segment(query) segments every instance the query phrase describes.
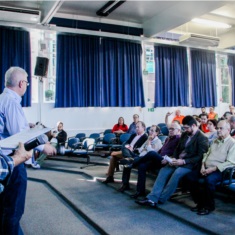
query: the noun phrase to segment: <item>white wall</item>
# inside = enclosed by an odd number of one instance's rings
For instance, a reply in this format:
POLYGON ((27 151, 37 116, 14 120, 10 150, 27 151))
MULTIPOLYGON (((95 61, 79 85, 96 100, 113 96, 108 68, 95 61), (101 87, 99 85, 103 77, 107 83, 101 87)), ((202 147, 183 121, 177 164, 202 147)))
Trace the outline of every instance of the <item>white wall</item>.
MULTIPOLYGON (((132 118, 133 114, 139 114, 141 120, 145 122, 146 126, 149 126, 153 124, 157 124, 164 121, 165 115, 168 111, 173 112, 177 109, 176 107, 168 108, 155 108, 153 113, 148 111, 148 107, 144 108, 134 107, 136 108, 117 108, 119 107, 111 108, 54 108, 54 104, 50 103, 44 103, 41 107, 41 122, 45 125, 49 127, 55 127, 57 122, 61 120, 64 124, 64 128, 67 132, 69 136, 73 136, 80 132, 84 132, 88 135, 94 132, 101 132, 107 129, 111 129, 116 122, 120 116, 124 117, 125 122, 128 126, 132 123, 133 119, 132 118)), ((24 108, 25 113, 28 121, 34 123, 40 120, 39 117, 39 112, 38 104, 34 104, 29 108, 24 108)), ((183 115, 187 115, 200 114, 200 109, 193 108, 187 107, 178 107, 181 111, 183 115)), ((225 111, 228 111, 228 105, 220 104, 215 110, 221 117, 225 111)), ((173 115, 169 119, 170 122, 174 115, 173 115)))

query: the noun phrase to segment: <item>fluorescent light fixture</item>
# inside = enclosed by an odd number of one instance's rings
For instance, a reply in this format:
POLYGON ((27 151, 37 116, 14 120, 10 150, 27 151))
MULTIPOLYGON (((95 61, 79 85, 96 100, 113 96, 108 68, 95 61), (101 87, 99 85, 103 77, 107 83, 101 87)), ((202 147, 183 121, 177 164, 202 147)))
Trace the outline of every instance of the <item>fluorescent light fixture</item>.
POLYGON ((224 23, 213 21, 205 19, 195 18, 191 20, 192 22, 200 24, 207 26, 218 28, 231 28, 231 25, 224 23))
POLYGON ((112 12, 126 1, 127 0, 111 0, 109 1, 100 9, 95 13, 99 16, 107 16, 112 12))

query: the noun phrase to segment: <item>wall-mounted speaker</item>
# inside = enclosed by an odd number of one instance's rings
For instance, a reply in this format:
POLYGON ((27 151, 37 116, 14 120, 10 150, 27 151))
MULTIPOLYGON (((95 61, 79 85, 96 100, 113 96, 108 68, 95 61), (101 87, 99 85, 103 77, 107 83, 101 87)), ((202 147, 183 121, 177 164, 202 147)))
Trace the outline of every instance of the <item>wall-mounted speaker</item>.
POLYGON ((36 75, 34 76, 47 77, 48 68, 49 60, 48 58, 44 57, 37 57, 35 69, 34 73, 36 75))

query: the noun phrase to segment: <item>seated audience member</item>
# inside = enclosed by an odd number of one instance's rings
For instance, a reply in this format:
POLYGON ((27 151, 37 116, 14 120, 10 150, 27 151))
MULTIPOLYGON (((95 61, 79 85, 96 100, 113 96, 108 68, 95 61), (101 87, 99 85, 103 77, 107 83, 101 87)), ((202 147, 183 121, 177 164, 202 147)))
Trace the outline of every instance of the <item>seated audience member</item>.
POLYGON ((138 167, 138 178, 137 182, 136 193, 132 195, 131 194, 131 198, 137 198, 140 196, 145 196, 146 171, 150 169, 154 170, 158 169, 167 164, 167 160, 164 160, 164 156, 172 157, 173 153, 179 142, 181 133, 181 126, 177 123, 172 123, 169 127, 169 135, 161 149, 157 152, 153 151, 148 152, 145 156, 137 158, 135 158, 133 163, 124 167, 138 167))
POLYGON ((139 120, 139 115, 138 114, 134 114, 133 117, 133 123, 130 125, 128 130, 127 133, 132 134, 136 134, 136 124, 139 120))
POLYGON ((119 117, 118 122, 118 123, 114 125, 112 129, 112 133, 119 134, 119 135, 123 133, 126 133, 128 130, 128 126, 124 123, 124 119, 123 117, 119 117))
POLYGON ((202 114, 201 117, 201 123, 199 127, 200 130, 204 133, 210 132, 209 131, 207 127, 207 124, 208 118, 207 114, 202 114))
POLYGON ((217 129, 216 131, 217 125, 217 120, 213 119, 209 120, 207 122, 207 129, 210 131, 206 133, 206 137, 207 136, 209 141, 209 145, 211 145, 213 141, 217 138, 217 129))
MULTIPOLYGON (((153 124, 149 130, 149 134, 148 138, 142 146, 138 149, 138 153, 133 155, 131 158, 132 159, 137 158, 141 158, 151 151, 152 152, 156 152, 161 149, 162 145, 162 143, 158 136, 160 132, 160 128, 158 126, 154 125, 153 124)), ((125 192, 124 191, 129 189, 129 181, 131 172, 131 168, 124 168, 122 176, 122 184, 121 188, 117 191, 121 192, 125 192)), ((123 159, 126 160, 127 158, 123 159)), ((121 159, 120 164, 122 161, 121 159)), ((127 162, 123 163, 126 164, 126 163, 127 162)))
POLYGON ((23 143, 19 143, 19 147, 17 148, 12 156, 4 156, 0 150, 0 194, 3 192, 4 188, 8 183, 10 180, 11 175, 15 167, 20 164, 26 161, 32 157, 32 150, 30 151, 26 151, 23 143))
POLYGON ((229 105, 230 114, 233 115, 235 115, 235 109, 233 105, 229 105))
POLYGON ((227 111, 227 112, 224 113, 220 120, 227 120, 228 121, 230 119, 231 115, 231 113, 227 111))
POLYGON ((205 153, 201 165, 200 172, 197 170, 193 171, 186 176, 186 180, 190 189, 194 202, 198 205, 190 210, 197 212, 198 215, 206 215, 215 209, 214 195, 216 184, 222 180, 222 173, 227 167, 231 167, 235 166, 235 141, 230 135, 230 126, 228 122, 224 120, 219 121, 217 126, 218 130, 218 137, 212 144, 209 151, 205 153), (203 183, 200 181, 203 180, 203 183))
POLYGON ((208 119, 214 119, 218 120, 218 114, 214 112, 214 107, 211 107, 209 108, 208 119))
POLYGON ((196 120, 191 116, 186 116, 183 120, 183 126, 185 131, 182 135, 178 144, 174 152, 173 157, 165 167, 161 168, 154 185, 152 190, 145 199, 141 200, 136 200, 136 204, 145 205, 156 207, 158 203, 165 203, 175 191, 179 182, 182 178, 184 176, 190 172, 201 162, 204 153, 208 152, 208 138, 198 129, 196 120))
MULTIPOLYGON (((55 147, 56 149, 60 144, 64 145, 67 139, 67 134, 63 129, 63 124, 62 122, 58 122, 57 125, 57 131, 53 131, 52 134, 52 139, 50 141, 51 145, 55 147)), ((34 164, 38 167, 34 167, 32 168, 39 169, 41 167, 44 162, 44 161, 47 156, 46 154, 42 153, 41 153, 39 157, 34 164)))
POLYGON ((199 117, 200 119, 202 114, 206 115, 205 114, 207 115, 206 108, 205 107, 201 107, 201 114, 200 113, 198 117, 199 117))
MULTIPOLYGON (((177 121, 181 124, 182 124, 182 121, 184 117, 185 116, 181 115, 181 111, 180 110, 176 110, 175 112, 175 116, 172 121, 172 122, 177 121)), ((165 122, 168 126, 169 124, 168 117, 174 113, 172 113, 168 112, 165 117, 165 122)))
POLYGON ((144 123, 145 122, 139 121, 136 125, 136 134, 132 134, 128 140, 122 148, 122 150, 120 151, 115 151, 111 153, 111 155, 109 167, 106 180, 102 182, 105 183, 109 183, 114 182, 114 178, 113 177, 115 168, 119 160, 124 158, 125 157, 132 157, 137 151, 138 153, 138 148, 140 148, 147 139, 148 138, 145 132, 146 127, 144 123))
POLYGON ((230 137, 231 135, 234 139, 235 137, 235 115, 231 115, 233 116, 230 116, 229 121, 231 129, 230 132, 230 137))

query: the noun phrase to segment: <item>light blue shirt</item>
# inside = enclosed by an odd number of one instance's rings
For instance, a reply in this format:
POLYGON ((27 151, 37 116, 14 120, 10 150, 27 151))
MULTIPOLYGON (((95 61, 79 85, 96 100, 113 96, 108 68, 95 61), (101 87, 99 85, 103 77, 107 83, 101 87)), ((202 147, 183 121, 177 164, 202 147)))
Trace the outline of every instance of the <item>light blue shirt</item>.
POLYGON ((29 129, 29 125, 26 118, 22 108, 21 103, 22 98, 15 92, 11 89, 5 88, 3 92, 0 96, 0 138, 3 139, 22 131, 23 130, 29 129))

